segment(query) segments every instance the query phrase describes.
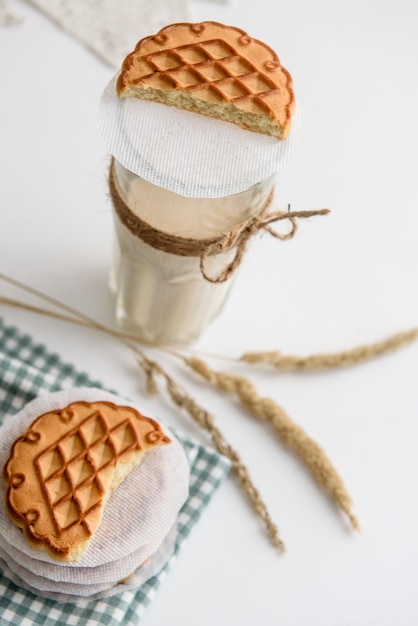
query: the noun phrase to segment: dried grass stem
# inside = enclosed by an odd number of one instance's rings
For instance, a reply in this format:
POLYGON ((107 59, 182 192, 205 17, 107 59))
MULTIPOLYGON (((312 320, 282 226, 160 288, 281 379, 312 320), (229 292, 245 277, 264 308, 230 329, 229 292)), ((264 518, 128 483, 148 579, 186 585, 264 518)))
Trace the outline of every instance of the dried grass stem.
POLYGON ((139 357, 138 361, 146 376, 147 390, 153 393, 158 389, 154 375, 158 375, 164 379, 167 391, 172 401, 180 408, 186 411, 190 417, 209 433, 214 446, 218 452, 228 458, 231 462, 233 470, 245 492, 254 510, 262 522, 272 543, 280 552, 284 552, 285 546, 279 536, 277 527, 271 518, 267 508, 258 491, 254 485, 247 469, 236 450, 229 444, 215 423, 214 417, 209 412, 203 408, 186 392, 177 383, 159 364, 151 360, 144 354, 138 350, 139 357))
POLYGON ((244 406, 254 415, 260 419, 269 422, 273 427, 286 447, 294 451, 310 470, 319 485, 330 495, 333 500, 347 516, 355 530, 359 530, 359 524, 352 512, 352 502, 343 482, 338 473, 322 449, 314 440, 309 437, 301 427, 294 423, 285 410, 272 399, 260 397, 254 385, 247 379, 237 375, 214 371, 203 360, 193 357, 183 359, 187 365, 206 380, 225 392, 236 395, 244 406))
POLYGON ((347 367, 359 364, 383 355, 390 353, 407 345, 418 339, 418 327, 413 329, 395 334, 381 341, 334 353, 321 353, 305 357, 285 355, 278 351, 264 352, 247 352, 240 357, 240 360, 250 364, 267 364, 272 366, 281 371, 300 371, 305 370, 316 371, 347 367))

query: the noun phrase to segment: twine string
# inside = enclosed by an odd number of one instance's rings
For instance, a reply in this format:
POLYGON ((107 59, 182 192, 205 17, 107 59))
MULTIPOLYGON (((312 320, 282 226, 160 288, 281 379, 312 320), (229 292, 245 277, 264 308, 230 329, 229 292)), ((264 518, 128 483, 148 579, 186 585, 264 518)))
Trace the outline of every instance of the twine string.
POLYGON ((277 239, 284 241, 293 238, 297 231, 298 226, 297 219, 321 215, 325 215, 329 213, 329 209, 325 209, 305 211, 285 212, 279 210, 266 214, 272 199, 270 198, 259 216, 255 217, 249 222, 245 224, 241 232, 237 236, 237 230, 225 236, 225 246, 223 241, 207 247, 203 252, 200 258, 200 266, 201 272, 205 279, 213 283, 219 283, 224 282, 230 279, 241 263, 247 250, 250 240, 258 233, 262 230, 264 230, 277 239), (207 257, 220 252, 227 251, 235 246, 236 251, 233 260, 216 276, 210 276, 207 271, 206 264, 207 257), (281 233, 272 228, 270 224, 284 220, 289 220, 291 227, 287 233, 281 233), (232 245, 227 244, 232 240, 232 245))
POLYGON ((116 213, 119 219, 132 234, 154 248, 170 254, 182 256, 191 256, 200 258, 200 268, 203 278, 212 283, 221 283, 229 280, 241 263, 243 259, 251 239, 263 229, 278 240, 287 240, 293 238, 297 231, 297 219, 329 214, 329 209, 290 212, 278 211, 268 213, 274 196, 274 188, 270 194, 258 215, 238 225, 232 230, 216 237, 200 239, 178 236, 158 229, 136 215, 128 206, 122 197, 117 185, 114 163, 112 158, 109 174, 109 192, 116 213), (212 256, 224 253, 236 249, 232 261, 228 264, 215 276, 211 276, 207 270, 207 259, 212 256), (292 228, 286 233, 280 233, 272 228, 270 224, 288 220, 292 228))

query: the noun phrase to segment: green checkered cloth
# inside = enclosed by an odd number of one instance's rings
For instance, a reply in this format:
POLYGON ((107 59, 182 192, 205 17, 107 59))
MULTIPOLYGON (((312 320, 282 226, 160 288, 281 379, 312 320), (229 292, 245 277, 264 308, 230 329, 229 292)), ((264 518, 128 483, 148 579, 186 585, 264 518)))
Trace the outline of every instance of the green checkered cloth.
MULTIPOLYGON (((179 514, 178 532, 174 554, 159 573, 136 590, 128 590, 114 596, 97 600, 79 599, 66 603, 39 597, 15 585, 2 570, 0 561, 0 625, 26 626, 35 625, 49 626, 58 625, 78 626, 115 625, 133 626, 137 624, 162 581, 171 564, 229 469, 229 462, 211 449, 200 445, 176 434, 187 452, 192 452, 190 495, 179 514)), ((15 327, 5 325, 0 317, 0 424, 7 415, 17 412, 27 403, 42 393, 83 386, 102 387, 101 383, 90 378, 87 374, 78 372, 73 366, 62 362, 61 358, 35 342, 29 334, 23 334, 15 327)))

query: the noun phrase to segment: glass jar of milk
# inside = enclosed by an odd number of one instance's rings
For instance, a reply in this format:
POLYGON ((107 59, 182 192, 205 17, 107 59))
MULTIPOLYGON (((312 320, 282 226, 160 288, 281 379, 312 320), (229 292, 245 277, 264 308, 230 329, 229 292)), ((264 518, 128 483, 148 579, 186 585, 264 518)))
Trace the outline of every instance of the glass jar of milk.
MULTIPOLYGON (((184 256, 161 250, 146 243, 126 226, 115 212, 115 231, 113 260, 110 277, 110 285, 116 300, 116 317, 119 325, 147 340, 162 343, 188 343, 196 340, 207 325, 222 310, 233 279, 213 284, 202 275, 199 256, 184 256)), ((221 198, 191 198, 182 196, 157 186, 136 175, 114 160, 114 181, 119 195, 132 213, 157 230, 179 237, 199 240, 218 237, 233 230, 261 212, 265 207, 271 194, 275 179, 274 175, 242 192, 221 198)), ((234 248, 222 253, 208 256, 205 261, 207 273, 216 277, 233 259, 236 252, 234 248)))

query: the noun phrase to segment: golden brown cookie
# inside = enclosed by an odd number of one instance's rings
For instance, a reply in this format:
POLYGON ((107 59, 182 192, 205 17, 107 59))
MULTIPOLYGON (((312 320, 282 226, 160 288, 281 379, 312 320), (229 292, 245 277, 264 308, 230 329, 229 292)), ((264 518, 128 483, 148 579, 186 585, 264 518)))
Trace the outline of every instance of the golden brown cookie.
POLYGON ((49 411, 36 419, 24 435, 15 441, 9 458, 4 468, 4 478, 8 487, 6 504, 10 517, 23 530, 30 544, 47 550, 53 557, 74 562, 80 558, 98 527, 102 518, 104 506, 111 492, 117 488, 148 450, 171 442, 157 422, 141 414, 131 407, 119 406, 109 402, 75 402, 59 410, 49 411))
POLYGON ((287 137, 291 128, 291 120, 295 107, 295 98, 290 74, 281 64, 275 52, 264 43, 252 38, 242 30, 213 22, 173 24, 164 28, 155 35, 142 39, 124 61, 117 82, 117 91, 120 98, 132 97, 159 102, 227 121, 249 130, 283 139, 287 137))

